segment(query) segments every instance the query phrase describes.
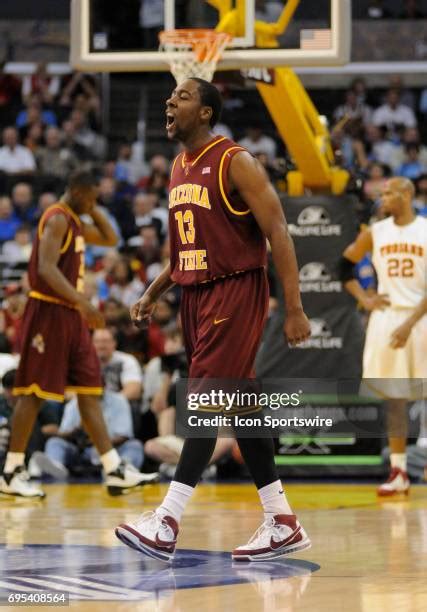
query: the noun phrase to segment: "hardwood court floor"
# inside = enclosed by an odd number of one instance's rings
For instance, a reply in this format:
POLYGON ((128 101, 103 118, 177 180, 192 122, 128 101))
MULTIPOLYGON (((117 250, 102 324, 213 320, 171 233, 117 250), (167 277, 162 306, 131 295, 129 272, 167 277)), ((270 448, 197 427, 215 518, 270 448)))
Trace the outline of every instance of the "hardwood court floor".
POLYGON ((235 546, 245 542, 262 521, 256 490, 249 484, 204 484, 197 489, 182 523, 179 541, 180 549, 172 566, 148 559, 125 547, 114 537, 113 527, 122 520, 135 517, 142 510, 154 509, 165 493, 166 485, 155 485, 126 497, 110 498, 100 485, 46 485, 48 496, 44 502, 0 500, 0 594, 38 589, 68 591, 71 595, 70 606, 78 611, 194 612, 288 612, 301 610, 319 612, 419 612, 427 610, 427 486, 414 486, 408 499, 378 503, 373 485, 317 484, 290 484, 285 490, 314 544, 311 549, 274 563, 232 565, 228 552, 235 546))

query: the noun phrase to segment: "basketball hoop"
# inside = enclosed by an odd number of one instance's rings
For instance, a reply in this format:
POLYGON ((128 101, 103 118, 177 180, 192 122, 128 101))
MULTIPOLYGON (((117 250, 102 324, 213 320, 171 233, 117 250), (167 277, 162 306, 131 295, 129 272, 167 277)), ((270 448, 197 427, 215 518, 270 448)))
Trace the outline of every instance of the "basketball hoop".
POLYGON ((233 38, 228 33, 220 32, 210 29, 180 29, 176 30, 166 30, 159 33, 160 44, 159 51, 175 52, 175 56, 170 62, 171 71, 178 84, 187 78, 194 77, 198 77, 210 81, 212 80, 218 62, 221 57, 223 51, 233 38))

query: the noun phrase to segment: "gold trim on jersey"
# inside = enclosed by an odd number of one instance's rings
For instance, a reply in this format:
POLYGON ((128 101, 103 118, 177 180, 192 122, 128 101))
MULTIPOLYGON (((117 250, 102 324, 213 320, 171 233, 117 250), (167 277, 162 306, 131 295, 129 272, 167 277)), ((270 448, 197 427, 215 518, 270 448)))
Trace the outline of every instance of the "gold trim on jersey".
POLYGON ((80 395, 94 395, 99 396, 103 394, 103 388, 101 387, 93 387, 75 386, 71 386, 67 385, 66 387, 66 391, 70 391, 76 393, 80 395))
POLYGON ((172 164, 172 167, 170 173, 170 179, 172 180, 174 170, 178 159, 180 155, 180 154, 176 156, 172 164))
POLYGON ((185 151, 182 156, 181 161, 182 168, 185 168, 186 166, 193 167, 206 152, 210 150, 210 149, 226 139, 226 137, 221 137, 217 140, 215 140, 206 146, 202 151, 197 157, 197 158, 190 163, 191 162, 186 162, 185 155, 185 151))
POLYGON ((60 254, 62 254, 66 252, 69 246, 73 236, 73 232, 71 228, 68 231, 66 240, 65 240, 64 244, 61 248, 60 250, 60 254))
POLYGON ((12 391, 12 395, 16 396, 23 395, 30 395, 34 394, 41 399, 60 401, 60 402, 64 400, 64 394, 58 394, 43 390, 37 383, 32 383, 31 385, 24 387, 14 387, 12 391))
MULTIPOLYGON (((43 214, 40 219, 38 226, 38 237, 41 241, 45 223, 45 218, 48 212, 50 212, 53 208, 57 208, 66 214, 68 213, 76 222, 80 227, 81 223, 79 218, 66 203, 58 202, 58 203, 51 205, 43 214)), ((68 230, 67 236, 63 245, 60 250, 60 255, 66 252, 71 242, 73 234, 71 227, 68 230)))
POLYGON ((56 297, 41 293, 37 291, 31 290, 28 295, 34 299, 60 305, 65 306, 69 308, 76 309, 76 306, 61 299, 56 297))
POLYGON ((248 214, 251 212, 249 208, 245 211, 239 211, 233 208, 228 199, 224 189, 223 182, 223 178, 222 174, 225 157, 230 151, 237 149, 244 151, 242 147, 236 145, 236 146, 231 147, 224 152, 221 158, 219 169, 219 185, 221 194, 225 204, 230 211, 234 214, 238 216, 243 216, 248 214))

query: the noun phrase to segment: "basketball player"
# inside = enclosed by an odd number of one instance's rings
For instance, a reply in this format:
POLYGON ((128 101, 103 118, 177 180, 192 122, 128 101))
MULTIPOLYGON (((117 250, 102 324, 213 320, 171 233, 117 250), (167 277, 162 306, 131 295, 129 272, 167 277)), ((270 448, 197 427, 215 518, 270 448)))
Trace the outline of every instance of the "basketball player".
POLYGON ((23 320, 23 346, 13 393, 19 396, 13 415, 9 450, 0 482, 0 494, 30 498, 42 498, 45 494, 38 485, 30 483, 24 465, 24 454, 41 404, 46 399, 63 401, 65 389, 77 393, 82 422, 98 451, 106 476, 106 483, 109 493, 115 495, 153 479, 157 475, 143 475, 123 462, 109 440, 99 400, 102 390, 99 364, 88 329, 104 326, 103 316, 83 297, 84 257, 85 242, 106 246, 116 245, 117 238, 112 227, 95 203, 98 191, 94 178, 86 172, 77 172, 70 179, 67 191, 59 202, 49 207, 40 219, 28 270, 31 289, 23 320), (79 217, 83 214, 91 215, 92 223, 84 223, 79 217))
MULTIPOLYGON (((254 377, 254 361, 267 315, 268 291, 266 276, 266 237, 270 242, 277 271, 283 286, 286 302, 285 336, 291 346, 308 338, 310 333, 309 323, 303 311, 299 292, 298 269, 293 246, 278 197, 261 165, 245 149, 223 136, 214 136, 211 131, 220 117, 222 101, 216 86, 199 78, 190 78, 181 83, 166 102, 166 126, 168 137, 180 141, 185 149, 175 159, 171 172, 169 208, 170 263, 131 309, 132 319, 140 325, 148 320, 160 295, 175 283, 182 286, 181 317, 191 379, 248 379, 254 377)), ((273 439, 239 439, 238 445, 257 487, 266 517, 261 527, 246 545, 236 548, 232 554, 234 559, 246 561, 272 559, 310 546, 310 541, 290 507, 275 467, 273 439)), ((186 438, 174 478, 162 503, 156 511, 145 513, 136 522, 123 524, 116 529, 116 535, 126 544, 146 554, 167 561, 173 558, 181 515, 213 453, 216 439, 186 438)))
POLYGON ((344 252, 341 276, 347 290, 361 303, 362 307, 371 312, 367 330, 363 360, 363 377, 388 400, 387 413, 387 427, 389 439, 391 467, 389 479, 378 488, 378 496, 389 496, 408 492, 410 485, 406 470, 407 400, 423 396, 423 380, 427 379, 427 278, 427 220, 415 215, 412 205, 414 190, 412 182, 404 178, 393 178, 386 183, 382 196, 382 209, 389 217, 376 223, 360 233, 356 240, 344 252), (363 258, 367 252, 371 252, 378 280, 378 293, 371 295, 364 291, 357 280, 353 279, 353 266, 363 258), (380 382, 374 379, 389 379, 380 382))

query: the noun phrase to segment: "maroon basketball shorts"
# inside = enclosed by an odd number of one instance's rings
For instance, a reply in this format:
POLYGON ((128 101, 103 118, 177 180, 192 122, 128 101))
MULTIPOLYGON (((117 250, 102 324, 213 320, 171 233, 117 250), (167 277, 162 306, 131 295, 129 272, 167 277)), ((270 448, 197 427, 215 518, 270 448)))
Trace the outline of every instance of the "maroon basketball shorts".
POLYGON ((185 344, 189 365, 189 379, 247 379, 254 378, 254 363, 268 312, 269 289, 265 268, 259 268, 211 282, 183 288, 181 307, 181 317, 185 344))
POLYGON ((40 398, 63 401, 65 389, 79 394, 102 395, 102 387, 99 363, 87 325, 78 311, 68 307, 30 298, 27 304, 24 316, 22 332, 23 336, 21 357, 15 381, 13 395, 27 395, 34 394, 40 398))

